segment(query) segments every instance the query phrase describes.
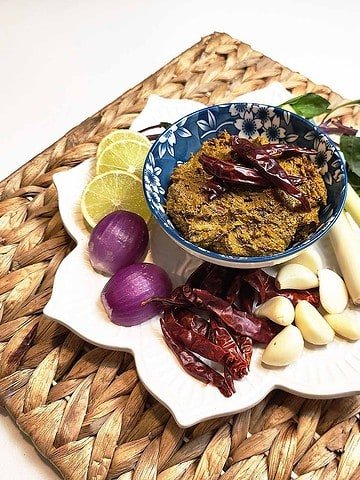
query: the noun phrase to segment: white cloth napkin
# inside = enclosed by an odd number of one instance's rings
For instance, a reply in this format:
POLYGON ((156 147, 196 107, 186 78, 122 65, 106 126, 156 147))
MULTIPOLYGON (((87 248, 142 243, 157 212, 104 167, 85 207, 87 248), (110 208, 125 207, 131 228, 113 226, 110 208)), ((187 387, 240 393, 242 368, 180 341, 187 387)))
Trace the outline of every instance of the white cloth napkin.
MULTIPOLYGON (((133 122, 130 129, 136 131, 164 122, 173 123, 182 117, 202 108, 206 105, 196 101, 184 99, 169 99, 151 94, 144 109, 133 122)), ((233 102, 253 102, 271 105, 279 105, 292 97, 289 91, 284 88, 280 83, 275 82, 267 87, 257 90, 251 92, 232 99, 233 102)))

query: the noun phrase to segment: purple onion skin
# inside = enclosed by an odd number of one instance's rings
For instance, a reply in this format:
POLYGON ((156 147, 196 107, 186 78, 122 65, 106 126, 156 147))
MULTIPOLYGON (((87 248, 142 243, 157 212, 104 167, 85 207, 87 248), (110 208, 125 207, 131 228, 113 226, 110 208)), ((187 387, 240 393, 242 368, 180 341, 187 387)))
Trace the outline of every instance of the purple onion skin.
POLYGON ((142 323, 158 314, 162 309, 160 304, 153 302, 142 305, 143 302, 154 297, 167 297, 171 294, 172 286, 171 281, 167 273, 160 267, 154 264, 146 263, 139 263, 122 268, 107 282, 101 294, 101 299, 107 314, 112 323, 123 326, 133 326, 142 323))
POLYGON ((91 264, 96 271, 109 275, 113 275, 121 268, 139 261, 142 257, 147 247, 149 239, 149 234, 147 226, 143 218, 132 212, 122 210, 113 212, 104 217, 94 228, 91 233, 89 243, 89 255, 91 264))

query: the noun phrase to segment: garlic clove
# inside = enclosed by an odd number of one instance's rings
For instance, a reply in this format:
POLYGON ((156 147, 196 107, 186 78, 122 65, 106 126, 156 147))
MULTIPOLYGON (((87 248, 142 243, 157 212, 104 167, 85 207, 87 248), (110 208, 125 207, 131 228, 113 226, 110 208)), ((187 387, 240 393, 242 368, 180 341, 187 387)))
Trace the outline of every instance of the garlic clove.
POLYGON ((344 313, 334 314, 327 314, 324 316, 326 320, 336 333, 341 336, 347 339, 355 341, 360 339, 360 318, 358 317, 351 318, 345 311, 344 313))
POLYGON ((295 361, 301 356, 304 346, 304 341, 300 331, 298 328, 292 325, 287 325, 280 333, 274 337, 264 350, 262 358, 263 363, 270 366, 285 366, 295 361))
POLYGON ((281 296, 277 296, 268 300, 260 306, 255 309, 255 315, 259 317, 265 317, 280 325, 285 326, 289 325, 293 322, 295 315, 295 311, 292 302, 288 298, 281 296))
POLYGON ((296 263, 291 263, 283 266, 279 271, 276 277, 276 287, 279 289, 289 289, 304 290, 317 287, 319 283, 318 282, 318 278, 311 270, 304 266, 296 263))
POLYGON ((323 263, 320 255, 317 250, 312 247, 309 247, 293 259, 288 262, 288 264, 293 263, 299 264, 304 266, 316 274, 319 270, 323 268, 323 263))
POLYGON ((308 302, 304 300, 298 303, 295 308, 295 324, 300 330, 305 340, 314 345, 325 345, 333 341, 335 335, 334 331, 328 323, 315 307, 308 302))
POLYGON ((345 284, 342 278, 335 272, 329 269, 324 268, 324 269, 319 270, 318 274, 319 280, 319 287, 320 301, 323 308, 330 314, 337 314, 344 311, 348 302, 348 292, 345 284))

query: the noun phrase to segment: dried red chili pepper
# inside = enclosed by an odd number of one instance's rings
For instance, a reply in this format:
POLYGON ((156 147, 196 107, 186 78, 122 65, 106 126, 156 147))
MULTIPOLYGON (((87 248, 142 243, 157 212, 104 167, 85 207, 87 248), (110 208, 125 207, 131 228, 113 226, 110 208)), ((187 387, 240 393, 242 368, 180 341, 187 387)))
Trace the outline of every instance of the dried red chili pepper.
POLYGON ((203 279, 197 288, 205 290, 214 295, 222 297, 228 289, 233 280, 237 270, 217 265, 214 265, 213 267, 207 274, 203 279))
POLYGON ((241 336, 239 340, 239 346, 240 350, 242 353, 248 366, 250 365, 253 349, 253 343, 251 338, 246 336, 241 336))
POLYGON ((269 294, 276 289, 275 284, 275 279, 259 268, 254 270, 250 270, 243 275, 243 281, 250 285, 254 290, 254 295, 256 291, 259 297, 258 299, 258 303, 263 303, 269 294))
POLYGON ((244 185, 269 186, 269 182, 257 170, 236 164, 235 163, 219 159, 204 154, 200 154, 199 160, 206 172, 222 180, 233 184, 244 185))
POLYGON ((228 369, 234 379, 239 379, 244 375, 248 373, 248 368, 239 348, 227 330, 212 320, 210 324, 211 330, 209 339, 197 333, 193 330, 185 328, 177 322, 176 313, 173 309, 167 309, 164 314, 164 322, 169 333, 175 341, 181 344, 187 349, 223 366, 228 369))
POLYGON ((205 319, 193 312, 189 310, 179 310, 174 313, 177 322, 184 327, 190 329, 199 334, 207 337, 209 332, 209 322, 205 319))
POLYGON ((234 383, 234 380, 231 373, 227 367, 224 367, 224 377, 226 384, 227 382, 228 387, 234 394, 236 391, 234 383))
POLYGON ((215 295, 222 296, 229 287, 237 271, 238 270, 234 269, 205 262, 198 267, 190 276, 186 282, 191 288, 198 288, 206 290, 215 295))
POLYGON ((226 300, 239 310, 248 313, 252 313, 255 300, 254 290, 251 288, 249 284, 243 281, 242 277, 245 271, 239 271, 238 275, 235 275, 226 292, 225 297, 226 300))
POLYGON ((169 332, 163 319, 161 319, 161 326, 165 341, 176 356, 183 367, 190 375, 206 384, 210 383, 217 387, 224 396, 229 397, 234 393, 234 387, 229 384, 227 379, 200 360, 187 349, 177 343, 169 332))
POLYGON ((250 270, 243 275, 243 281, 248 283, 259 295, 259 303, 262 303, 275 296, 281 295, 286 297, 295 305, 302 300, 306 300, 317 308, 320 303, 318 289, 304 290, 280 290, 276 288, 275 282, 275 278, 269 275, 261 269, 257 269, 255 270, 250 270))
POLYGON ((226 183, 221 181, 220 179, 215 179, 215 177, 206 181, 202 188, 203 192, 207 194, 208 198, 209 202, 210 201, 222 195, 228 191, 228 187, 226 183))
POLYGON ((185 298, 183 293, 184 285, 177 287, 172 291, 172 292, 168 298, 156 298, 149 299, 150 302, 154 302, 158 301, 164 305, 175 306, 180 307, 182 306, 186 308, 189 307, 189 303, 186 298, 185 298))
POLYGON ((154 298, 149 301, 156 301, 165 306, 187 307, 192 306, 205 311, 212 313, 217 317, 225 324, 239 334, 249 336, 257 342, 267 344, 278 332, 276 326, 265 319, 256 317, 249 313, 241 311, 235 308, 227 301, 204 290, 194 289, 185 284, 181 287, 177 287, 173 292, 169 298, 154 298))
POLYGON ((304 154, 309 155, 316 155, 317 151, 313 149, 286 144, 274 144, 268 143, 257 146, 259 149, 267 153, 268 155, 273 156, 280 158, 283 158, 288 156, 304 154))
POLYGON ((164 321, 167 325, 167 329, 173 338, 188 349, 210 360, 221 364, 222 365, 232 365, 234 359, 232 353, 227 351, 220 346, 215 344, 205 337, 197 333, 193 330, 188 329, 179 324, 176 319, 173 309, 166 309, 164 316, 164 321))
POLYGON ((214 264, 209 263, 207 262, 203 262, 193 271, 186 281, 186 284, 193 288, 199 288, 201 284, 201 283, 208 273, 214 268, 214 264))
POLYGON ((198 289, 192 289, 184 284, 182 291, 184 298, 192 305, 196 307, 212 313, 217 317, 225 324, 231 328, 236 332, 242 335, 250 336, 255 341, 266 344, 270 342, 273 337, 278 333, 276 327, 265 319, 255 317, 250 313, 242 312, 233 307, 229 302, 219 297, 213 295, 207 291, 198 289))
POLYGON ((239 307, 239 303, 241 296, 241 292, 243 288, 244 284, 242 278, 242 273, 238 273, 233 279, 227 291, 226 290, 225 298, 229 303, 238 308, 239 307))
POLYGON ((244 357, 237 344, 230 334, 228 330, 224 327, 220 325, 212 318, 210 321, 210 337, 213 343, 222 347, 223 349, 232 354, 235 360, 233 361, 232 365, 227 365, 227 368, 234 379, 237 380, 248 374, 249 366, 246 361, 244 357))
MULTIPOLYGON (((224 160, 222 160, 202 154, 199 159, 206 172, 214 176, 214 178, 207 180, 202 189, 208 196, 209 201, 213 200, 226 193, 229 189, 228 184, 249 185, 268 187, 273 184, 265 178, 254 169, 246 167, 224 160)), ((303 178, 289 175, 288 177, 295 186, 303 183, 303 178)))
POLYGON ((280 188, 300 202, 307 212, 311 209, 309 201, 306 197, 305 194, 296 187, 285 170, 280 165, 275 158, 271 158, 265 151, 256 147, 253 143, 248 140, 240 138, 236 136, 231 136, 231 146, 241 161, 253 167, 275 186, 280 188))
POLYGON ((239 297, 239 299, 236 304, 236 306, 239 310, 244 311, 250 313, 252 313, 254 309, 255 300, 255 296, 253 292, 253 290, 248 284, 244 282, 243 285, 242 289, 242 293, 239 297))

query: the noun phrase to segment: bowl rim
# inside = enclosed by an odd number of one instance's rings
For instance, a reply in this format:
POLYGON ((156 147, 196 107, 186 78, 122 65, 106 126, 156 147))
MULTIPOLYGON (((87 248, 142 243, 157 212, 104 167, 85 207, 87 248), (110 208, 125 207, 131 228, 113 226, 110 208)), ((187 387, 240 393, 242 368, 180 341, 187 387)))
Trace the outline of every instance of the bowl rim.
MULTIPOLYGON (((340 215, 344 207, 346 199, 348 179, 346 164, 338 148, 332 139, 315 124, 295 113, 280 107, 256 102, 227 102, 224 103, 207 106, 183 116, 173 123, 159 135, 151 147, 145 160, 142 177, 143 189, 148 206, 152 214, 163 230, 175 241, 179 243, 187 249, 193 250, 198 253, 208 258, 210 262, 214 259, 224 262, 236 263, 240 266, 250 263, 260 264, 265 262, 274 261, 279 261, 300 252, 313 244, 325 235, 334 224, 340 215), (273 108, 290 114, 290 119, 295 118, 302 123, 314 130, 318 136, 323 138, 330 144, 341 163, 341 169, 344 176, 342 181, 343 185, 340 194, 340 200, 337 204, 336 208, 331 219, 321 226, 320 230, 314 234, 313 238, 307 239, 295 246, 291 247, 283 252, 276 253, 271 255, 248 257, 227 255, 211 251, 197 245, 185 239, 182 235, 175 227, 171 228, 161 217, 158 210, 153 207, 153 203, 150 198, 145 187, 145 167, 149 159, 149 154, 153 152, 160 142, 160 138, 164 135, 176 125, 184 120, 203 112, 219 107, 228 107, 236 105, 256 106, 260 107, 273 108)), ((166 217, 169 218, 166 212, 165 213, 166 217)))

